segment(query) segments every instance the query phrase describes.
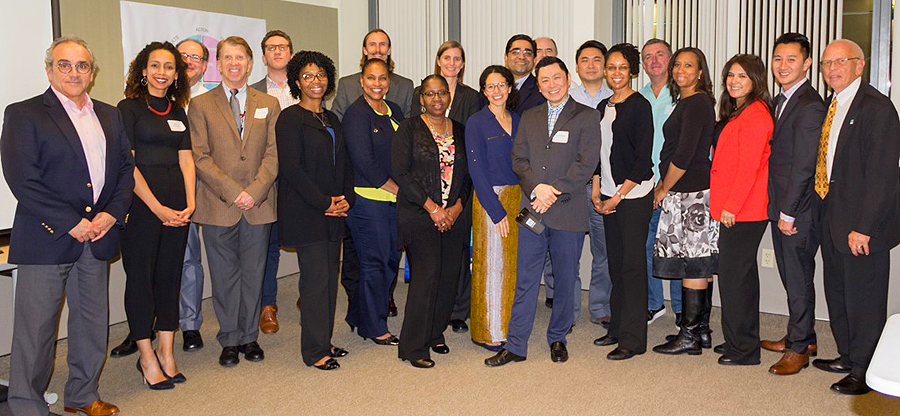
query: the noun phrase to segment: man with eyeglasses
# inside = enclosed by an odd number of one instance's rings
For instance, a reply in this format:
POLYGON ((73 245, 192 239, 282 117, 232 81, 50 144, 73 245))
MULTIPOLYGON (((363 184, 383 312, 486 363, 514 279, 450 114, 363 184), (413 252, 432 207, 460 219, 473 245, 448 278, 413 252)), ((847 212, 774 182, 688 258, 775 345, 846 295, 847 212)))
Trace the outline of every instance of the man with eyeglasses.
POLYGON ((815 359, 812 365, 825 371, 849 374, 831 386, 831 390, 843 394, 857 395, 871 391, 866 382, 866 372, 886 322, 888 286, 890 271, 890 249, 900 244, 900 208, 900 186, 898 164, 900 157, 900 119, 890 99, 862 80, 865 58, 862 49, 852 41, 841 39, 830 43, 822 54, 821 69, 825 83, 834 90, 821 132, 813 180, 814 192, 812 204, 817 213, 823 262, 824 286, 831 327, 839 355, 836 359, 815 359))
POLYGON ((9 262, 18 265, 13 337, 10 364, 9 406, 14 415, 48 415, 49 409, 42 390, 48 385, 53 370, 56 334, 60 312, 65 297, 68 301, 68 378, 65 388, 64 405, 67 412, 80 412, 90 415, 113 415, 119 413, 118 407, 100 400, 98 392, 99 376, 105 360, 108 328, 108 281, 107 262, 119 253, 119 235, 132 199, 134 163, 122 119, 116 108, 90 98, 86 90, 93 80, 96 67, 93 54, 83 40, 71 37, 56 39, 47 50, 45 68, 50 86, 43 94, 6 107, 0 146, 0 153, 4 177, 18 202, 10 242, 9 262))
POLYGON ((207 93, 192 99, 189 115, 192 146, 199 182, 193 219, 201 225, 211 277, 214 309, 220 325, 217 340, 222 347, 218 362, 226 368, 239 364, 239 352, 249 361, 262 361, 265 354, 257 342, 262 283, 271 226, 276 220, 274 184, 278 169, 274 126, 282 108, 274 97, 248 87, 247 82, 252 66, 252 50, 243 38, 232 36, 219 42, 217 48, 217 67, 222 76, 222 83, 207 93))
POLYGON ((518 92, 518 101, 514 111, 521 116, 528 109, 540 105, 546 101, 537 88, 537 83, 532 73, 535 66, 535 51, 537 47, 536 43, 530 36, 523 34, 516 34, 509 39, 506 45, 504 61, 506 66, 512 73, 514 77, 515 87, 518 92))

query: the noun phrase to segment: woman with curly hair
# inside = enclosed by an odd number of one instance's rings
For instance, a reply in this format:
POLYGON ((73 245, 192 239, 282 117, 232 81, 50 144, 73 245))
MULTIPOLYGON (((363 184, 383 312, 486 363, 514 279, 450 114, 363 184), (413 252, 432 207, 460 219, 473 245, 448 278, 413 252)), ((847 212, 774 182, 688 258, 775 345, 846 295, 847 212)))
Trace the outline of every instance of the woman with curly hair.
POLYGON ((292 57, 287 66, 287 76, 292 95, 300 102, 282 110, 275 126, 279 165, 278 198, 277 207, 280 245, 296 248, 300 272, 299 285, 301 312, 301 353, 304 364, 323 370, 333 370, 341 367, 334 358, 346 356, 348 352, 331 344, 334 322, 341 248, 345 228, 344 219, 355 200, 353 185, 353 172, 346 148, 340 121, 334 113, 324 109, 324 98, 335 89, 335 68, 332 60, 322 53, 313 51, 300 51, 292 57))
POLYGON ((178 328, 181 270, 190 219, 195 207, 195 171, 185 107, 190 95, 185 64, 176 48, 169 42, 154 42, 147 45, 130 64, 124 99, 118 105, 135 159, 135 198, 126 219, 126 227, 121 240, 123 265, 126 273, 125 306, 132 340, 136 342, 140 355, 136 367, 151 389, 170 389, 187 379, 178 371, 173 354, 174 331, 178 328), (154 352, 150 338, 155 328, 159 333, 158 351, 154 352))

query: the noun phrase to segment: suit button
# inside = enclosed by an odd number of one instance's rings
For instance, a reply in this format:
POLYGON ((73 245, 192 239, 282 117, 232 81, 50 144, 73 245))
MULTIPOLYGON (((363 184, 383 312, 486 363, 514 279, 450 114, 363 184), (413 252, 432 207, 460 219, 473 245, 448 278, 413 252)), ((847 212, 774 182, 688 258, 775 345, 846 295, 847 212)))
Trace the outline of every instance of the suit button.
POLYGON ((548 145, 547 144, 546 149, 549 149, 551 147, 548 145))
POLYGON ((86 206, 85 208, 85 212, 90 213, 92 210, 93 209, 89 206, 86 206))
POLYGON ((542 169, 545 170, 547 169, 546 166, 542 166, 542 169))
POLYGON ((89 188, 93 187, 91 186, 93 185, 89 182, 85 185, 89 188))
POLYGON ((245 156, 241 156, 240 159, 241 161, 245 161, 246 159, 246 157, 245 156))

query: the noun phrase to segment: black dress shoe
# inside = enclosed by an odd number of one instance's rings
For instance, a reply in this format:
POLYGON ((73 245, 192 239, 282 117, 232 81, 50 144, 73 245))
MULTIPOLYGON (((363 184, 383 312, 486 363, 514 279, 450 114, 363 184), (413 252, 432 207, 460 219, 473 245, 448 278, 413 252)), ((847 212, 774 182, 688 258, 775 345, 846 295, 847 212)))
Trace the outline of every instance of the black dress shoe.
POLYGON ((458 333, 463 333, 468 331, 468 327, 465 321, 456 319, 455 320, 451 320, 450 322, 453 332, 458 333))
POLYGON ((396 317, 398 314, 398 310, 395 302, 393 296, 392 296, 389 302, 388 315, 390 317, 396 317))
POLYGON ((197 330, 188 330, 183 332, 183 350, 187 352, 195 351, 203 348, 204 344, 200 332, 197 330))
POLYGON ((716 345, 713 349, 714 352, 718 354, 724 354, 725 352, 726 347, 726 343, 721 343, 723 344, 716 345))
POLYGON ((866 385, 864 378, 853 374, 849 374, 839 381, 831 385, 830 389, 835 392, 847 395, 859 395, 867 393, 872 390, 866 385))
POLYGON ((618 347, 608 353, 607 359, 612 360, 623 360, 631 358, 636 355, 642 354, 634 351, 618 347))
POLYGON ((449 347, 445 344, 438 344, 431 347, 431 350, 436 353, 441 354, 448 354, 450 351, 449 347))
POLYGON ((138 348, 136 342, 131 340, 130 336, 120 344, 111 350, 110 355, 112 357, 117 357, 115 358, 124 357, 130 355, 136 352, 138 348))
POLYGON ((594 345, 600 346, 604 346, 613 345, 618 343, 618 339, 608 334, 596 339, 593 341, 594 345))
POLYGON ((338 358, 347 356, 349 353, 349 351, 339 347, 332 346, 330 352, 330 356, 334 358, 338 358))
POLYGON ((435 366, 435 362, 433 360, 429 359, 416 359, 414 360, 403 360, 405 361, 409 361, 412 366, 418 368, 432 368, 435 366))
POLYGON ((236 365, 240 362, 238 351, 238 347, 231 346, 233 347, 224 347, 220 355, 219 360, 219 364, 224 367, 231 367, 236 365))
POLYGON ((318 369, 327 371, 336 369, 340 367, 340 365, 336 359, 332 358, 327 359, 323 364, 319 365, 313 365, 314 367, 318 369))
POLYGON ((501 366, 507 364, 511 362, 519 362, 527 360, 525 356, 520 356, 511 352, 504 348, 502 349, 496 354, 484 360, 485 364, 490 367, 496 367, 501 366))
MULTIPOLYGON (((390 335, 389 337, 382 339, 374 338, 370 338, 375 344, 385 346, 396 346, 399 344, 399 340, 395 335, 390 335)), ((363 337, 364 340, 368 338, 363 337)))
POLYGON ((258 342, 254 341, 240 346, 238 348, 239 352, 244 354, 244 358, 249 361, 256 362, 264 360, 264 352, 260 346, 259 346, 258 342))
POLYGON ((552 309, 553 305, 553 298, 549 298, 549 297, 545 299, 545 306, 552 309))
POLYGON ((717 360, 718 364, 728 366, 740 366, 757 365, 761 362, 750 363, 746 363, 737 361, 726 355, 722 355, 717 360))
POLYGON ((552 362, 566 362, 568 359, 568 353, 565 345, 560 340, 555 342, 550 345, 551 351, 550 356, 552 362))
POLYGON ((848 373, 851 371, 851 367, 843 364, 840 358, 830 359, 817 359, 813 360, 813 366, 821 370, 834 373, 848 373))

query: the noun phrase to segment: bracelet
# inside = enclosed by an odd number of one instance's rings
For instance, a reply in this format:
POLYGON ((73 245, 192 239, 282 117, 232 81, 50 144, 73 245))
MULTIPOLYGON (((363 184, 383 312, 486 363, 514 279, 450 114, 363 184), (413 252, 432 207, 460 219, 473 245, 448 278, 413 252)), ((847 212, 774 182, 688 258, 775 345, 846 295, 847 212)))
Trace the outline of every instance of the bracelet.
POLYGON ((621 198, 619 199, 625 199, 625 196, 618 191, 617 192, 616 190, 615 195, 617 195, 621 198))
POLYGON ((431 214, 437 213, 440 207, 436 205, 435 204, 435 209, 432 211, 430 211, 430 215, 431 214))

